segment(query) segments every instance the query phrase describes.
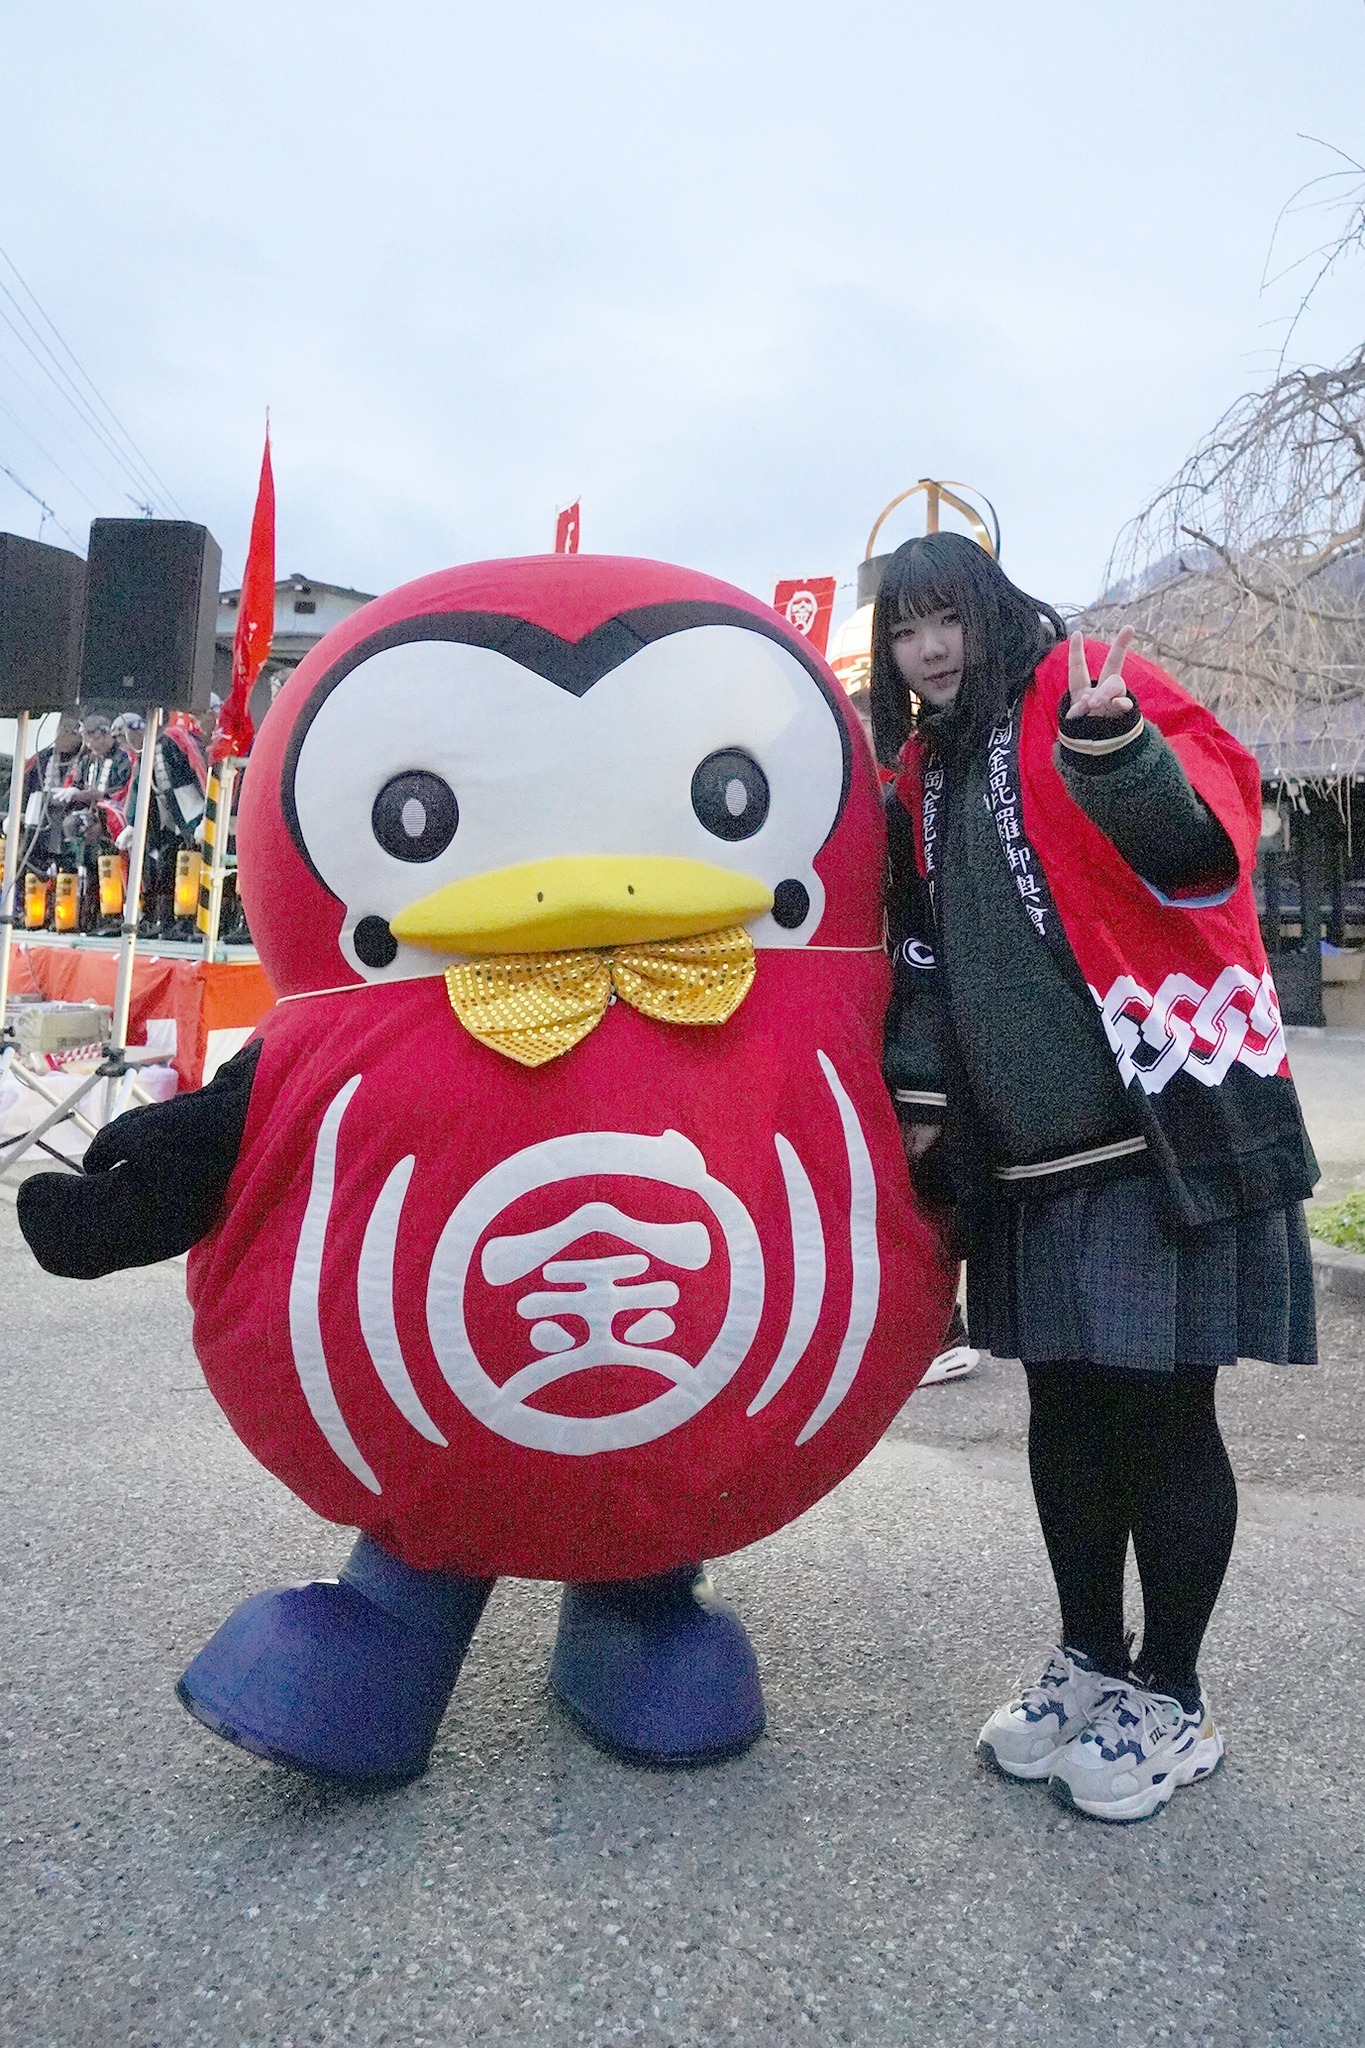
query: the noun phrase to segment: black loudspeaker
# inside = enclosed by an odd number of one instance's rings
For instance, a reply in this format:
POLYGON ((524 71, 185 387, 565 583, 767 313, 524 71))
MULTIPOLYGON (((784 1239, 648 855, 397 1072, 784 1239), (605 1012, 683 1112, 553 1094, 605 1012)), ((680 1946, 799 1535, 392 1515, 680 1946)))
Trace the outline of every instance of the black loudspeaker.
POLYGON ((8 533, 0 533, 0 716, 11 717, 22 711, 39 713, 64 708, 76 702, 86 564, 78 556, 62 549, 8 533))
POLYGON ((208 708, 211 687, 221 551, 205 527, 189 522, 137 518, 94 520, 90 532, 79 700, 106 709, 156 707, 200 712, 208 708))

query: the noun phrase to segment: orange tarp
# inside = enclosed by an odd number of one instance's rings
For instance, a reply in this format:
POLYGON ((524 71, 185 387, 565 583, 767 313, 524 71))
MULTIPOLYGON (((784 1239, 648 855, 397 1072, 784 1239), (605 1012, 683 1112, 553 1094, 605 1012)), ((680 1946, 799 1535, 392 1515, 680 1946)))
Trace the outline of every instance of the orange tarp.
MULTIPOLYGON (((129 1033, 130 1045, 144 1045, 148 1020, 173 1018, 176 1025, 176 1047, 173 1059, 183 1089, 200 1086, 210 1031, 252 1028, 274 1003, 274 995, 263 969, 255 962, 212 963, 139 951, 134 964, 129 1033)), ((117 950, 17 943, 14 948, 11 987, 15 994, 36 993, 49 1000, 113 1004, 117 971, 117 950)))

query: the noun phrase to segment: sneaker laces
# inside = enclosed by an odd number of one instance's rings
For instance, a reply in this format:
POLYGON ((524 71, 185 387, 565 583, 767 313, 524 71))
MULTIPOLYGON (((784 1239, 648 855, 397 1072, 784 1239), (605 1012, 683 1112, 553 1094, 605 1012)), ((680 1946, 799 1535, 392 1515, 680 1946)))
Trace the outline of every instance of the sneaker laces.
POLYGON ((1162 1738, 1175 1732, 1188 1717, 1181 1703, 1173 1697, 1153 1692, 1131 1682, 1114 1681, 1114 1691, 1106 1697, 1082 1739, 1097 1746, 1109 1762, 1124 1749, 1131 1750, 1135 1744, 1143 1756, 1147 1756, 1162 1738))
POLYGON ((1075 1678, 1077 1668, 1073 1659, 1063 1648, 1052 1650, 1045 1668, 1038 1679, 1028 1684, 1021 1684, 1017 1697, 1019 1705, 1026 1709, 1033 1705, 1046 1706, 1052 1695, 1075 1678))
POLYGON ((1036 1681, 1022 1685, 1012 1705, 1028 1719, 1035 1720, 1046 1714, 1059 1712, 1058 1696, 1068 1686, 1087 1676, 1099 1677, 1087 1663, 1082 1663, 1062 1646, 1051 1651, 1047 1664, 1036 1681))
POLYGON ((1105 1673, 1078 1652, 1072 1652, 1061 1646, 1052 1650, 1047 1664, 1037 1680, 1030 1684, 1020 1684, 1020 1699, 1026 1699, 1035 1694, 1047 1695, 1080 1678, 1091 1678, 1107 1692, 1129 1682, 1105 1673))

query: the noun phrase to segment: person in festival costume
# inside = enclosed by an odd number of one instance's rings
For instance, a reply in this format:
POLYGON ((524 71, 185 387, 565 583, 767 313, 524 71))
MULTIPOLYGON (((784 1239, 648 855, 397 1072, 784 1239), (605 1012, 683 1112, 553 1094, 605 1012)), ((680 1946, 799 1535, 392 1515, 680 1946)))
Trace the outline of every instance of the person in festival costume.
POLYGON ((97 862, 100 855, 114 852, 127 825, 134 764, 130 753, 120 744, 108 715, 86 710, 81 717, 82 749, 71 775, 50 794, 49 803, 60 845, 56 864, 81 875, 81 927, 94 931, 99 925, 97 862))
POLYGON ((82 758, 82 739, 79 713, 73 709, 61 712, 53 743, 32 755, 24 767, 24 837, 19 851, 24 870, 48 870, 65 851, 68 795, 76 781, 82 758))
POLYGON ((368 605, 319 643, 281 691, 253 748, 241 815, 241 876, 253 932, 279 1000, 250 1045, 202 1091, 128 1113, 91 1141, 82 1176, 35 1175, 18 1195, 22 1231, 48 1269, 84 1277, 187 1249, 196 1346, 212 1391, 254 1455, 323 1516, 362 1532, 338 1580, 256 1595, 226 1621, 180 1680, 180 1699, 204 1724, 259 1755, 338 1779, 402 1779, 422 1771, 493 1580, 506 1573, 565 1582, 551 1686, 594 1741, 649 1763, 705 1763, 745 1748, 765 1723, 756 1658, 699 1564, 782 1527, 855 1466, 908 1396, 947 1322, 956 1277, 938 1230, 914 1198, 880 1064, 890 977, 882 941, 883 820, 873 759, 833 674, 770 608, 725 584, 669 565, 575 555, 476 565, 429 577, 368 605))
POLYGON ((1302 1205, 1318 1174, 1289 1071, 1283 1031, 1250 883, 1261 817, 1259 774, 1253 758, 1167 674, 1130 651, 1126 629, 1110 648, 1067 633, 1057 612, 1020 592, 985 552, 964 537, 936 534, 908 542, 890 559, 874 612, 872 701, 878 755, 900 768, 890 812, 895 996, 888 1020, 885 1070, 920 1186, 953 1203, 968 1261, 968 1316, 974 1342, 1024 1362, 1030 1394, 1030 1476, 1061 1605, 1061 1642, 1036 1684, 990 1716, 977 1744, 982 1758, 1014 1778, 1047 1779, 1058 1801, 1105 1820, 1138 1820, 1217 1766, 1224 1751, 1196 1666, 1235 1537, 1236 1486, 1215 1415, 1215 1375, 1240 1356, 1309 1363, 1315 1355, 1312 1271, 1302 1205), (1143 1588, 1144 1642, 1130 1665, 1122 1582, 1131 1538, 1143 1588))
MULTIPOLYGON (((108 809, 110 826, 127 805, 134 774, 134 762, 131 754, 114 733, 111 719, 102 713, 86 712, 82 714, 83 750, 74 781, 78 802, 97 810, 108 809)), ((126 820, 119 816, 119 830, 126 820)))
POLYGON ((67 815, 65 791, 74 783, 81 760, 82 743, 79 713, 73 709, 61 711, 53 742, 32 755, 23 766, 23 828, 18 848, 19 876, 34 873, 47 877, 65 852, 67 815))
MULTIPOLYGON (((201 843, 208 774, 207 758, 200 729, 190 713, 176 709, 158 734, 153 760, 153 804, 147 854, 148 873, 144 886, 144 925, 150 936, 193 938, 194 918, 176 919, 174 907, 177 856, 183 851, 194 851, 201 843)), ((114 723, 122 743, 134 757, 134 770, 124 809, 130 820, 135 814, 144 722, 138 714, 126 714, 114 723)), ((132 843, 131 823, 119 840, 120 851, 132 843)))
POLYGON ((111 720, 105 714, 89 712, 82 714, 83 749, 74 775, 63 794, 68 807, 68 841, 78 841, 88 849, 110 852, 127 825, 134 770, 133 757, 114 734, 111 720))
POLYGON ((80 715, 75 709, 61 711, 53 742, 30 757, 24 771, 25 822, 31 825, 38 821, 27 814, 33 798, 67 785, 77 769, 82 745, 80 715))

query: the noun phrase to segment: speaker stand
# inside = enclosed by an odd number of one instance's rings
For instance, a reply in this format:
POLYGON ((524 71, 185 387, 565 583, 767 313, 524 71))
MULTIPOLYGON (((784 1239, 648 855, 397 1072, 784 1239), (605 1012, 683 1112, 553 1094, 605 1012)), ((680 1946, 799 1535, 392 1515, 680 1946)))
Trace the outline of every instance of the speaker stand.
MULTIPOLYGON (((161 1055, 129 1053, 127 1040, 146 848, 152 799, 155 750, 163 715, 160 708, 150 708, 147 715, 140 760, 138 786, 120 942, 110 1042, 99 1064, 69 1096, 57 1097, 15 1057, 16 1046, 6 1021, 10 952, 17 881, 14 789, 12 785, 3 892, 0 896, 0 912, 9 918, 0 928, 0 1076, 10 1075, 51 1105, 51 1111, 34 1129, 0 1144, 0 1174, 38 1146, 61 1164, 79 1172, 79 1167, 45 1143, 48 1133, 69 1120, 91 1138, 135 1100, 146 1104, 153 1099, 136 1081, 137 1068, 159 1061, 161 1055), (103 1083, 103 1097, 97 1124, 80 1107, 103 1083)), ((27 716, 20 714, 15 758, 27 739, 27 716)), ((22 784, 22 769, 14 780, 22 784)))
POLYGON ((7 1043, 9 989, 13 933, 15 922, 23 813, 23 792, 26 770, 30 713, 23 709, 17 715, 6 833, 6 847, 3 881, 0 885, 0 1047, 7 1043))

